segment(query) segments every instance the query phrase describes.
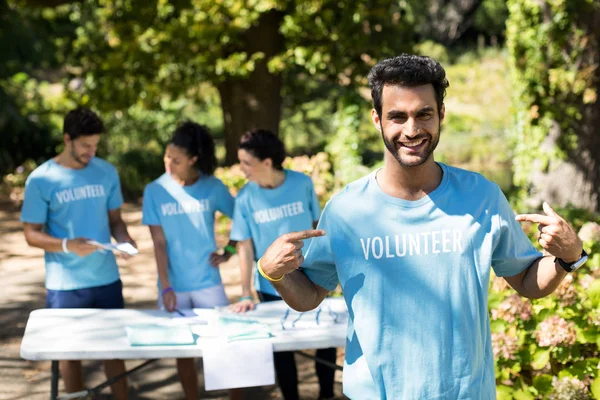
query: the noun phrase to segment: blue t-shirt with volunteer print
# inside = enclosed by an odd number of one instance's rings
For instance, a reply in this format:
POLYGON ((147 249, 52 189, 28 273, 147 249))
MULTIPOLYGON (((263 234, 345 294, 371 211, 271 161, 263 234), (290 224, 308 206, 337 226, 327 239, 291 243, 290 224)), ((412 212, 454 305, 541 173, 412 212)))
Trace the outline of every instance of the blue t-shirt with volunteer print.
MULTIPOLYGON (((313 222, 319 220, 321 209, 311 179, 305 174, 290 170, 284 170, 286 175, 283 183, 276 188, 272 189, 263 188, 254 182, 247 183, 242 189, 237 196, 232 228, 230 236, 232 240, 240 241, 252 239, 255 253, 255 260, 259 259, 270 245, 281 235, 294 231, 312 229, 313 222)), ((280 296, 269 281, 262 277, 255 268, 254 275, 255 290, 273 295, 280 296)))
MULTIPOLYGON (((24 201, 21 213, 21 222, 44 225, 44 231, 53 237, 73 239, 81 237, 103 243, 110 243, 111 237, 108 212, 121 206, 123 202, 118 173, 114 167, 102 159, 95 157, 90 160, 88 165, 81 169, 72 169, 61 166, 51 159, 42 164, 31 173, 26 182, 24 201)), ((73 290, 106 285, 119 280, 118 268, 114 253, 100 250, 82 258, 73 253, 45 252, 46 274, 46 288, 53 290, 73 290)))
POLYGON ((219 211, 231 218, 234 206, 234 200, 227 188, 219 179, 213 176, 202 176, 192 185, 183 186, 176 182, 169 174, 165 173, 157 179, 146 186, 143 199, 143 224, 162 226, 167 245, 169 282, 175 291, 184 292, 200 290, 220 284, 221 279, 218 267, 211 266, 209 262, 210 253, 216 251, 215 232, 215 212, 219 211))
POLYGON ((499 187, 478 174, 440 164, 443 171, 442 183, 427 196, 415 201, 407 201, 387 195, 380 188, 373 173, 349 185, 328 203, 318 225, 327 235, 313 239, 302 268, 313 282, 330 290, 341 284, 350 315, 347 337, 343 381, 344 393, 352 399, 495 399, 494 365, 488 311, 488 288, 491 266, 498 276, 513 276, 521 272, 541 256, 523 232, 499 187))

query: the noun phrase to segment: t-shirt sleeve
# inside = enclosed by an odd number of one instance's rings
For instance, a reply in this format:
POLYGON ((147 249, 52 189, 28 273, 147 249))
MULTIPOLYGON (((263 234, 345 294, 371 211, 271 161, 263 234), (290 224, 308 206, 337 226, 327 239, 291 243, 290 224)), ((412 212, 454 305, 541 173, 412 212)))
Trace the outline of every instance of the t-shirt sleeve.
POLYGON ((153 198, 152 191, 150 185, 147 185, 144 191, 143 198, 143 204, 142 209, 143 213, 142 220, 142 224, 147 225, 161 225, 157 207, 156 206, 155 199, 153 198))
POLYGON ((118 208, 122 206, 123 202, 123 197, 121 189, 120 180, 116 169, 112 169, 111 178, 108 196, 108 209, 113 210, 118 208))
POLYGON ((219 179, 217 184, 216 203, 216 208, 222 213, 232 219, 234 212, 234 207, 235 201, 233 197, 225 184, 224 185, 219 179))
POLYGON ((47 222, 47 218, 49 205, 49 199, 44 194, 44 192, 40 186, 41 185, 41 181, 30 176, 26 181, 24 197, 20 218, 23 223, 43 224, 47 222))
POLYGON ((309 179, 308 183, 308 187, 310 203, 309 203, 313 221, 318 221, 321 215, 321 209, 320 205, 319 200, 314 189, 314 185, 312 181, 312 180, 309 179))
POLYGON ((515 215, 502 191, 496 186, 498 194, 498 202, 497 219, 499 234, 495 244, 492 256, 492 266, 497 276, 515 276, 523 271, 543 255, 533 245, 525 233, 520 225, 515 219, 515 215))
POLYGON ((327 232, 325 236, 313 238, 306 253, 305 260, 302 266, 302 270, 311 281, 327 290, 332 291, 337 287, 339 280, 332 250, 331 240, 335 234, 334 227, 330 218, 327 207, 325 207, 320 219, 317 229, 321 229, 327 232))
POLYGON ((251 218, 246 209, 243 203, 243 196, 239 195, 235 202, 233 215, 232 228, 230 234, 230 240, 239 241, 247 240, 251 238, 250 223, 249 218, 251 218))

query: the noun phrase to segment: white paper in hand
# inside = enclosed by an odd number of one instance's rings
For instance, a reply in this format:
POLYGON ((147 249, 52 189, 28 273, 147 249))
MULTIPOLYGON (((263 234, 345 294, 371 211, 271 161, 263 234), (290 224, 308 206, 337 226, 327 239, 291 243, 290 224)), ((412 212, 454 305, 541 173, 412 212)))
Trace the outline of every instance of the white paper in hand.
POLYGON ((206 390, 218 390, 235 388, 271 385, 275 383, 272 342, 264 340, 254 340, 256 341, 228 342, 223 341, 207 343, 202 347, 205 385, 206 390))
POLYGON ((116 244, 110 243, 101 243, 90 239, 89 243, 103 249, 111 251, 119 251, 127 254, 132 256, 137 254, 140 252, 134 246, 127 242, 117 243, 116 244))

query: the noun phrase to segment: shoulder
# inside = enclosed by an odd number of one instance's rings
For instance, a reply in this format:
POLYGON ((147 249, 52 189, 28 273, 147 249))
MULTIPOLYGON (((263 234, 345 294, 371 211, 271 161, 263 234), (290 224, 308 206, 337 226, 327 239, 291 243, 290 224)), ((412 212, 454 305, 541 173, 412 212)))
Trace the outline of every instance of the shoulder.
POLYGON ((246 199, 253 195, 252 194, 255 190, 255 186, 256 184, 252 182, 248 182, 241 188, 236 197, 236 201, 238 202, 242 202, 248 200, 246 199))
POLYGON ((164 187, 167 183, 168 179, 167 180, 168 176, 165 172, 164 174, 160 176, 146 185, 145 188, 145 192, 152 193, 157 191, 164 187))
POLYGON ((53 160, 50 159, 40 165, 31 172, 27 178, 27 184, 36 183, 34 184, 41 183, 47 181, 52 181, 54 176, 59 174, 55 174, 56 170, 55 171, 56 165, 53 160))
POLYGON ((455 167, 440 163, 440 164, 444 170, 444 173, 448 174, 448 181, 451 185, 453 187, 462 192, 483 194, 484 193, 491 193, 499 191, 499 187, 495 182, 491 181, 479 173, 455 167))
POLYGON ((116 176, 118 176, 118 172, 116 167, 105 160, 97 157, 94 157, 90 162, 90 166, 103 172, 103 173, 107 173, 116 176))
POLYGON ((348 184, 339 192, 333 195, 327 203, 323 212, 333 213, 348 214, 348 210, 352 210, 359 206, 366 204, 367 202, 360 199, 368 195, 368 191, 369 185, 373 184, 371 177, 376 172, 373 172, 348 184))
POLYGON ((227 188, 227 187, 220 179, 213 175, 209 175, 201 178, 204 183, 208 185, 227 188))
POLYGON ((312 186, 312 181, 310 177, 304 173, 292 170, 287 169, 285 170, 287 179, 295 184, 301 183, 306 184, 311 184, 312 186))
POLYGON ((91 165, 97 168, 100 168, 105 170, 112 171, 116 172, 117 171, 116 167, 107 161, 101 158, 97 157, 93 157, 91 161, 90 160, 91 165))

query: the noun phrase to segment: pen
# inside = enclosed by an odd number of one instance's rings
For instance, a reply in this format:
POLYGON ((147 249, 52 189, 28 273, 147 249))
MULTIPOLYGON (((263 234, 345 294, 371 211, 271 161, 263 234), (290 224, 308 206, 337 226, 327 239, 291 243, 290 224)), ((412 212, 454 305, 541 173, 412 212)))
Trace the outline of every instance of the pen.
POLYGON ((185 316, 185 314, 178 309, 177 308, 173 311, 177 312, 180 316, 185 316))

